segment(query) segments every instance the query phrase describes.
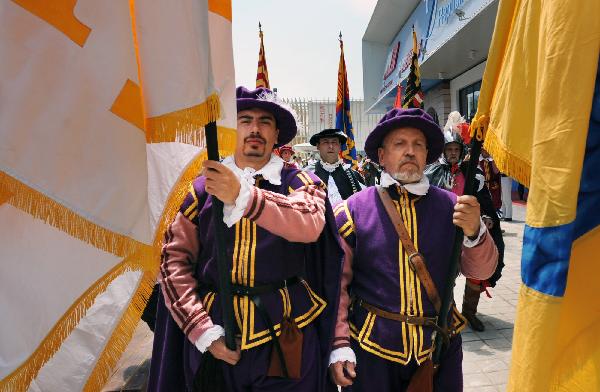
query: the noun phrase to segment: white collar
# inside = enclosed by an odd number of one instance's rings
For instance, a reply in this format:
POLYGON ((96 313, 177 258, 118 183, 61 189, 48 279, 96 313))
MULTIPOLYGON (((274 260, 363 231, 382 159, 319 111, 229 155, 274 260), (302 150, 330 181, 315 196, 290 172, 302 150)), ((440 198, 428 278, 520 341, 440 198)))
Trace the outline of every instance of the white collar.
POLYGON ((429 189, 430 184, 428 179, 426 175, 424 175, 419 182, 406 184, 402 185, 387 172, 383 171, 381 175, 380 181, 380 185, 385 188, 394 185, 398 185, 406 190, 408 192, 420 196, 426 195, 429 189))
POLYGON ((249 184, 254 185, 254 179, 257 175, 261 175, 266 180, 273 185, 281 185, 281 173, 284 163, 283 159, 274 154, 271 154, 271 158, 263 167, 258 170, 250 167, 246 167, 243 169, 239 168, 236 164, 233 156, 226 157, 221 163, 230 169, 241 179, 246 180, 249 184))
POLYGON ((344 168, 343 161, 344 160, 340 159, 338 161, 332 164, 326 162, 322 160, 320 161, 323 168, 325 170, 330 173, 334 172, 341 164, 343 169, 344 168))

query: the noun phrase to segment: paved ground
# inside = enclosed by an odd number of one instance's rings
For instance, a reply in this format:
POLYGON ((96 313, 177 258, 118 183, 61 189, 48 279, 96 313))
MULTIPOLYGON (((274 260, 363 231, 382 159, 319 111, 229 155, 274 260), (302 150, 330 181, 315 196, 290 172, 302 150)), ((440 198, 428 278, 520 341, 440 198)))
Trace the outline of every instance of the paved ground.
MULTIPOLYGON (((506 247, 505 254, 505 265, 502 277, 495 288, 490 290, 492 299, 482 296, 478 310, 481 318, 487 329, 483 332, 475 332, 467 328, 463 333, 463 346, 464 356, 463 367, 465 392, 480 392, 505 391, 508 377, 515 312, 520 282, 520 263, 525 213, 524 205, 513 204, 513 222, 502 222, 502 227, 505 231, 504 238, 506 247)), ((153 334, 142 321, 138 326, 133 338, 116 367, 109 381, 102 391, 145 391, 145 380, 148 373, 153 334)), ((460 309, 464 288, 464 278, 458 278, 455 290, 455 299, 460 309)))
MULTIPOLYGON (((496 287, 489 290, 493 298, 481 297, 478 309, 479 314, 486 327, 485 332, 475 332, 467 328, 463 333, 463 351, 464 355, 463 368, 465 392, 480 392, 505 391, 507 382, 510 362, 514 320, 520 282, 520 263, 525 215, 525 207, 514 203, 513 210, 513 222, 501 222, 504 231, 505 254, 503 274, 496 287)), ((459 278, 455 291, 456 303, 461 304, 464 287, 464 278, 459 278)))

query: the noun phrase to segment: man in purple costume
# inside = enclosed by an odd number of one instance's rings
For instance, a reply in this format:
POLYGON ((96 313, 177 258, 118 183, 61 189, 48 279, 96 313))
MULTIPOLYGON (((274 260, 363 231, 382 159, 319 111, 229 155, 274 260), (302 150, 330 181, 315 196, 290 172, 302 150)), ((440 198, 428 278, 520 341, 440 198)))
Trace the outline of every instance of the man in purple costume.
MULTIPOLYGON (((411 267, 409 257, 374 186, 352 196, 336 207, 334 211, 345 254, 339 309, 333 350, 329 360, 332 379, 346 391, 371 391, 384 392, 405 390, 419 366, 431 357, 433 328, 422 321, 438 316, 420 276, 411 267)), ((422 109, 392 109, 381 120, 366 140, 365 149, 369 158, 382 165, 381 187, 386 189, 415 247, 424 257, 427 269, 438 293, 443 293, 447 278, 456 225, 462 228, 465 234, 461 262, 461 272, 468 277, 485 280, 494 272, 498 256, 496 247, 480 218, 479 205, 475 196, 460 196, 430 185, 423 171, 426 164, 434 161, 440 156, 444 143, 442 130, 422 109)), ((466 323, 453 305, 447 316, 451 327, 449 342, 433 380, 434 390, 447 392, 462 391, 462 353, 460 331, 466 323)))
POLYGON ((179 212, 165 234, 160 271, 160 294, 148 391, 193 391, 196 374, 209 352, 216 358, 224 377, 225 389, 231 391, 323 391, 336 388, 327 378, 327 361, 331 348, 336 316, 343 256, 336 231, 334 217, 323 186, 318 177, 285 165, 283 160, 272 153, 273 148, 290 142, 297 131, 294 113, 267 89, 261 88, 251 91, 239 86, 237 90, 237 146, 234 154, 221 162, 205 161, 203 175, 193 181, 179 212), (213 197, 223 200, 227 259, 235 293, 233 301, 238 348, 234 352, 225 346, 219 300, 214 229, 211 208, 213 197), (298 349, 295 364, 286 362, 289 377, 278 377, 270 371, 272 350, 276 344, 272 338, 288 328, 298 349))

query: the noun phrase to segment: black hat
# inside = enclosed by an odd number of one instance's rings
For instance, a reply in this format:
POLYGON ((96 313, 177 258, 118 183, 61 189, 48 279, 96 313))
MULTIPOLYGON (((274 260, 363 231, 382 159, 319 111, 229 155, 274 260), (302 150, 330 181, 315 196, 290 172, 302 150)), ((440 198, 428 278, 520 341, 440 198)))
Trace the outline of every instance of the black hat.
POLYGON ((312 135, 309 141, 311 145, 316 146, 321 138, 330 137, 338 137, 341 144, 346 143, 347 137, 342 130, 338 129, 325 129, 318 133, 312 135))

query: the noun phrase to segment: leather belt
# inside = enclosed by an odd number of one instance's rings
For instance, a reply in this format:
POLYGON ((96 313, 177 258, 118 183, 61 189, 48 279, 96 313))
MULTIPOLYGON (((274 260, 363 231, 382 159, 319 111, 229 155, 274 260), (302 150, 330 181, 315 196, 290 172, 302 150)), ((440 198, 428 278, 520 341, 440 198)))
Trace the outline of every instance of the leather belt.
MULTIPOLYGON (((281 289, 289 287, 303 281, 300 277, 296 276, 277 282, 259 285, 254 287, 235 284, 230 285, 232 295, 247 296, 254 304, 257 312, 267 327, 273 342, 274 348, 277 350, 280 361, 282 371, 285 377, 289 379, 289 375, 281 347, 272 321, 267 310, 259 296, 267 293, 274 292, 281 289)), ((214 286, 205 284, 204 286, 210 290, 218 293, 218 289, 214 286)))
POLYGON ((288 287, 292 286, 302 281, 302 279, 297 276, 293 276, 295 277, 288 278, 278 282, 271 283, 250 287, 252 286, 247 286, 235 284, 231 284, 231 290, 232 294, 236 295, 245 296, 256 296, 272 292, 288 287))
POLYGON ((449 343, 449 333, 440 328, 437 324, 438 317, 429 317, 408 315, 400 313, 390 312, 382 309, 366 302, 359 298, 353 302, 373 314, 380 317, 413 325, 426 326, 430 327, 440 333, 446 343, 449 343))

